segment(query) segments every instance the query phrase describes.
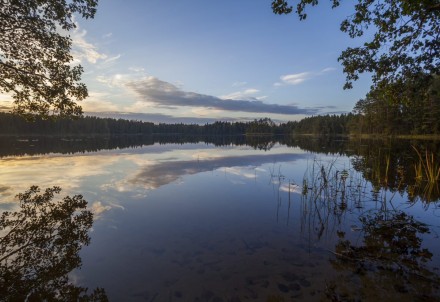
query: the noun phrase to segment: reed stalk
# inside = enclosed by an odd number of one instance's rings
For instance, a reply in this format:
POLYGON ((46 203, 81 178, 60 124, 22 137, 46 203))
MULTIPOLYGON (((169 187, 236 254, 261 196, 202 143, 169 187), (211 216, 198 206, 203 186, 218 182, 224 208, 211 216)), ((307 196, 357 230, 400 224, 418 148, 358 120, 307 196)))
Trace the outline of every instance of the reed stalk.
POLYGON ((412 146, 416 152, 420 161, 414 165, 416 180, 425 180, 430 183, 433 184, 440 181, 440 159, 436 158, 433 152, 428 152, 426 149, 424 156, 416 147, 412 146))

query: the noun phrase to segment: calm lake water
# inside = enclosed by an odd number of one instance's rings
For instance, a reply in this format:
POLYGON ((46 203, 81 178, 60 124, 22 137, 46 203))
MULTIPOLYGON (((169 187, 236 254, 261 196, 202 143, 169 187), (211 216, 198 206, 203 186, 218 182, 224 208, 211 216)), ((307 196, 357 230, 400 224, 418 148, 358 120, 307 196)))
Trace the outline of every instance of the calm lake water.
MULTIPOLYGON (((438 183, 430 184, 417 178, 417 166, 420 162, 415 147, 425 159, 425 150, 434 155, 436 165, 440 157, 440 146, 437 142, 419 141, 345 141, 340 140, 248 138, 148 138, 130 137, 107 138, 0 138, 0 211, 19 211, 19 203, 14 196, 37 184, 42 189, 54 186, 62 187, 60 197, 82 194, 94 216, 94 223, 89 232, 92 241, 79 252, 82 266, 67 273, 70 284, 90 288, 103 288, 110 301, 421 301, 440 301, 440 211, 438 183)), ((3 275, 11 268, 1 262, 3 275)), ((0 287, 4 291, 13 289, 0 287)))

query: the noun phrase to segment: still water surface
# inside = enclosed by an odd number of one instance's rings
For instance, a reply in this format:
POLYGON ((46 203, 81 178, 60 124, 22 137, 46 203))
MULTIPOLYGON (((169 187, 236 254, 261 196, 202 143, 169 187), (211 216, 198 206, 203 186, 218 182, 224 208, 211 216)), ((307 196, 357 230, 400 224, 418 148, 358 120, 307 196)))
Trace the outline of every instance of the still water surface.
POLYGON ((82 267, 69 273, 70 283, 91 289, 102 286, 110 301, 347 301, 432 301, 439 300, 440 234, 438 187, 428 196, 423 188, 415 188, 412 161, 417 158, 411 145, 430 150, 438 155, 437 143, 403 142, 398 143, 314 141, 285 142, 264 140, 251 143, 239 142, 205 143, 194 140, 190 143, 151 142, 147 143, 105 141, 94 147, 92 139, 11 138, 0 146, 0 210, 15 211, 18 206, 14 196, 35 184, 43 188, 58 186, 62 188, 61 196, 82 194, 94 216, 94 224, 90 231, 91 243, 81 249, 82 267))

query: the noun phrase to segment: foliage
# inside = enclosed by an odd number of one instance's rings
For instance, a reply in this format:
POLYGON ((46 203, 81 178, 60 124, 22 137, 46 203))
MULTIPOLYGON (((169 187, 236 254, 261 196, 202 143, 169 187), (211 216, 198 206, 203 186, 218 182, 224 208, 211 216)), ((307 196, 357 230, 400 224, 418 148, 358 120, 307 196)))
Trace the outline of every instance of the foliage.
POLYGON ((92 227, 93 217, 92 213, 86 209, 87 203, 81 195, 69 196, 64 197, 62 201, 52 202, 55 194, 59 194, 61 190, 59 187, 47 188, 42 194, 37 186, 32 186, 28 191, 17 195, 20 203, 20 210, 16 212, 3 212, 0 218, 0 277, 0 294, 5 301, 78 301, 107 301, 104 290, 99 288, 90 295, 86 294, 87 289, 75 286, 68 279, 68 273, 81 265, 81 260, 78 254, 82 247, 90 242, 88 231, 92 227))
POLYGON ((351 120, 355 118, 353 114, 342 114, 340 115, 330 115, 314 116, 305 118, 297 122, 290 122, 290 130, 295 134, 309 134, 334 136, 337 135, 345 135, 349 134, 348 126, 351 120))
MULTIPOLYGON (((409 1, 405 0, 386 0, 382 1, 368 0, 359 0, 354 6, 354 13, 341 22, 340 29, 352 38, 368 36, 371 28, 375 31, 371 39, 358 47, 349 47, 343 51, 338 60, 342 62, 346 76, 346 82, 343 88, 352 88, 352 82, 357 80, 362 73, 369 72, 373 73, 373 80, 374 84, 385 83, 394 83, 400 80, 414 77, 422 73, 434 75, 440 73, 439 57, 440 47, 440 41, 437 36, 440 31, 440 3, 435 0, 409 1)), ((306 19, 307 15, 305 11, 307 6, 315 6, 319 4, 319 0, 272 0, 272 10, 278 14, 288 14, 293 11, 292 2, 296 4, 296 12, 301 20, 306 19)), ((333 8, 337 7, 341 4, 342 0, 330 0, 333 8)))
POLYGON ((355 113, 360 115, 357 133, 363 133, 396 134, 440 134, 440 121, 437 116, 440 116, 440 91, 438 87, 440 84, 440 78, 420 74, 418 78, 412 78, 398 81, 392 84, 380 84, 371 90, 364 99, 357 102, 354 109, 355 113), (420 90, 421 86, 426 84, 428 86, 420 90))
POLYGON ((264 118, 264 119, 255 120, 248 125, 246 131, 247 134, 272 134, 274 129, 276 125, 275 124, 272 120, 268 118, 264 118))
POLYGON ((78 116, 82 115, 82 108, 74 101, 83 99, 88 96, 85 84, 79 82, 83 70, 81 66, 72 66, 73 58, 70 52, 72 44, 72 38, 61 34, 62 31, 68 31, 75 28, 74 16, 78 15, 84 18, 93 18, 96 12, 97 0, 73 0, 67 1, 45 0, 0 0, 0 92, 11 93, 14 99, 14 112, 29 118, 36 114, 46 118, 51 115, 72 116, 78 116))

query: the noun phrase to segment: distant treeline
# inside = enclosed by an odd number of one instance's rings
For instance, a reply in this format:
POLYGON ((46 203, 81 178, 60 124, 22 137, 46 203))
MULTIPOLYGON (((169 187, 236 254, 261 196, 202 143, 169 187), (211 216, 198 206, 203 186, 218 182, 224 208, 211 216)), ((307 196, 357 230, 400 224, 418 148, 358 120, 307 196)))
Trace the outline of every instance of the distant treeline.
POLYGON ((434 101, 430 110, 421 110, 424 118, 409 118, 403 113, 399 113, 397 109, 384 108, 375 110, 360 109, 363 103, 359 102, 356 108, 360 113, 352 113, 337 115, 325 115, 308 117, 298 121, 292 121, 285 123, 277 124, 268 118, 264 118, 248 122, 229 122, 219 121, 209 124, 202 125, 194 124, 168 124, 162 123, 156 124, 149 122, 88 116, 73 120, 60 118, 52 120, 44 120, 37 118, 31 122, 11 113, 0 113, 0 135, 56 135, 60 136, 91 135, 114 135, 137 134, 147 135, 160 134, 200 135, 204 136, 223 135, 281 135, 308 134, 326 136, 371 134, 376 135, 405 135, 409 134, 440 135, 440 103, 438 107, 434 101))
POLYGON ((44 120, 38 117, 33 121, 28 121, 19 116, 9 113, 0 113, 0 134, 5 135, 55 135, 59 136, 92 135, 112 135, 135 134, 149 135, 156 134, 169 134, 192 135, 210 136, 221 135, 225 136, 232 135, 251 135, 255 134, 276 135, 309 134, 332 135, 346 135, 350 133, 350 129, 348 125, 351 125, 356 118, 355 114, 317 116, 306 118, 300 121, 294 121, 285 123, 277 124, 268 118, 264 118, 248 122, 229 122, 219 121, 209 124, 202 125, 194 124, 168 124, 162 123, 156 124, 149 122, 88 116, 73 120, 60 118, 52 120, 44 120))
POLYGON ((109 135, 132 134, 141 134, 145 135, 158 134, 177 134, 200 135, 232 135, 255 134, 286 134, 292 132, 286 130, 286 124, 277 125, 268 118, 261 119, 249 122, 224 122, 220 121, 210 124, 201 125, 195 124, 168 124, 162 123, 156 124, 149 122, 140 121, 108 118, 100 118, 91 116, 87 116, 77 119, 66 119, 60 118, 52 120, 44 120, 38 117, 33 121, 28 121, 19 116, 9 113, 0 113, 0 134, 9 135, 73 135, 104 134, 109 135))

